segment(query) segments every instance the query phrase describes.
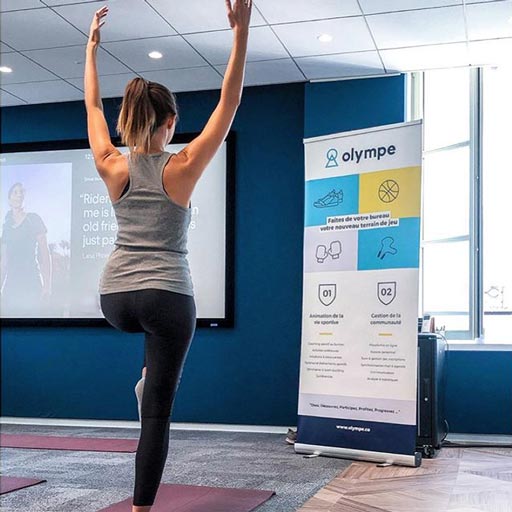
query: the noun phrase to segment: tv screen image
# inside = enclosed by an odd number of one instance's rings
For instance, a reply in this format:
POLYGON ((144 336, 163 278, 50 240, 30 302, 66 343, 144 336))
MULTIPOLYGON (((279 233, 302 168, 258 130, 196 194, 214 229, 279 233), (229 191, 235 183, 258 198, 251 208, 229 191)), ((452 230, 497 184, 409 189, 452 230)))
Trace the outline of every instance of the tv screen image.
MULTIPOLYGON (((102 270, 114 246, 118 229, 114 211, 105 185, 97 172, 86 140, 60 142, 4 145, 0 157, 1 172, 0 179, 1 203, 0 212, 2 281, 0 310, 2 319, 18 323, 48 322, 71 323, 75 320, 103 320, 100 307, 98 287, 102 270)), ((232 324, 233 216, 233 134, 229 135, 198 181, 191 200, 192 213, 188 236, 188 257, 193 281, 199 326, 226 326, 232 324)), ((176 141, 165 148, 171 153, 178 153, 196 134, 174 136, 176 141)), ((118 147, 125 154, 128 148, 118 147)))

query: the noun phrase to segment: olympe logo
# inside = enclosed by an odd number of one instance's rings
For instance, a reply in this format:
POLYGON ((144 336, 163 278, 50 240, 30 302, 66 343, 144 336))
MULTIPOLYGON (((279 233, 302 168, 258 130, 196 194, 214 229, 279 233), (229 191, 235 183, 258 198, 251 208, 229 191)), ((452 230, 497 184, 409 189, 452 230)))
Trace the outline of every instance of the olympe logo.
POLYGON ((326 168, 333 168, 339 166, 338 159, 341 158, 342 162, 359 164, 364 160, 369 160, 373 159, 380 160, 382 158, 395 155, 397 152, 397 148, 393 144, 388 146, 382 146, 359 149, 352 147, 349 150, 339 153, 337 149, 333 148, 328 149, 326 156, 327 161, 325 167, 326 168))
POLYGON ((330 148, 327 152, 326 156, 327 160, 325 167, 328 168, 338 167, 338 163, 337 161, 338 155, 338 151, 334 148, 330 148))

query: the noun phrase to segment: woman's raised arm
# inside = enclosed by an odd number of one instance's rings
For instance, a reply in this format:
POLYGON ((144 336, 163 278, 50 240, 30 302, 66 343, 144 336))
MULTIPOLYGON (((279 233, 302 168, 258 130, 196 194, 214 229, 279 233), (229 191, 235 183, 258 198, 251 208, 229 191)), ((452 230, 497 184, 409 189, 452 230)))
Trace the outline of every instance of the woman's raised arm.
POLYGON ((117 156, 121 154, 118 149, 112 144, 108 127, 104 114, 100 93, 96 61, 98 48, 100 43, 100 28, 105 22, 105 18, 108 12, 108 7, 104 6, 95 13, 90 28, 89 38, 86 50, 86 58, 84 78, 85 103, 87 114, 87 122, 89 143, 92 151, 97 169, 102 177, 108 173, 108 169, 107 160, 112 156, 117 156))
POLYGON ((233 32, 233 45, 230 57, 223 81, 220 100, 201 134, 192 141, 173 159, 194 182, 196 182, 221 145, 228 133, 241 100, 245 67, 251 10, 252 6, 252 0, 234 0, 233 6, 230 0, 225 0, 229 22, 233 32))

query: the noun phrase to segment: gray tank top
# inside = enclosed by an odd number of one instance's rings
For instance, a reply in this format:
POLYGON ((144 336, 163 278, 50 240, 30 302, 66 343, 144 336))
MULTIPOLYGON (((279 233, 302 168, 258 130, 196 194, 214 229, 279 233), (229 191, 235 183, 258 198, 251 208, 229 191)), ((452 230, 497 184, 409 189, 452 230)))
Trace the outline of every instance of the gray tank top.
POLYGON ((193 296, 193 286, 187 256, 188 252, 187 248, 188 230, 191 218, 191 209, 177 204, 168 197, 163 186, 163 170, 172 154, 167 152, 152 154, 128 155, 129 177, 129 186, 127 192, 117 201, 112 202, 118 225, 118 231, 114 249, 106 263, 100 280, 99 293, 103 294, 151 288, 167 290, 193 296))

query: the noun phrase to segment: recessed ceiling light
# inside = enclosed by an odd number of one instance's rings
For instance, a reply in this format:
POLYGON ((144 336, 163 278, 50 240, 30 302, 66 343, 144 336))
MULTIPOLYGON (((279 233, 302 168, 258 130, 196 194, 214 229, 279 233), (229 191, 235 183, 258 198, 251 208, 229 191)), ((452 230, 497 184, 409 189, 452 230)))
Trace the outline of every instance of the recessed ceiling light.
POLYGON ((149 53, 148 56, 153 59, 158 59, 162 58, 163 54, 157 51, 153 51, 149 53))
POLYGON ((6 73, 10 73, 12 72, 12 68, 5 66, 0 66, 0 72, 6 73))
POLYGON ((325 43, 330 42, 334 39, 333 38, 330 34, 322 34, 318 36, 318 40, 321 42, 325 43))

